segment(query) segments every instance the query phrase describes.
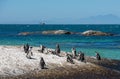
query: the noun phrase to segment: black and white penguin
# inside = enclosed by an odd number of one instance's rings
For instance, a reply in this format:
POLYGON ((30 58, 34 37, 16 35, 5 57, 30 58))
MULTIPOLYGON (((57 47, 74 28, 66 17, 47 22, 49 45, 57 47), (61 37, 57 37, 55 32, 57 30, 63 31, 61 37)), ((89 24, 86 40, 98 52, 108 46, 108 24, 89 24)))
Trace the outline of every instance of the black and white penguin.
POLYGON ((46 68, 43 66, 45 66, 45 62, 43 58, 44 57, 41 57, 40 62, 40 68, 42 69, 46 68))

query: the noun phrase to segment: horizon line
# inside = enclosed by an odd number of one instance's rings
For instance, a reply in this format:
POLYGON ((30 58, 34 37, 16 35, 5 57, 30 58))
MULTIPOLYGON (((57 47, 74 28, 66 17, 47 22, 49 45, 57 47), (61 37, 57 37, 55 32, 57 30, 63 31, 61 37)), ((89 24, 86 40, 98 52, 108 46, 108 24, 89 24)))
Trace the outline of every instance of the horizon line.
MULTIPOLYGON (((51 23, 47 24, 43 24, 45 25, 120 25, 120 24, 113 24, 115 23, 107 24, 102 23, 104 24, 99 23, 101 24, 94 23, 96 24, 86 24, 88 23, 84 24, 77 24, 79 23, 71 24, 64 23, 62 24, 63 23, 58 24, 56 23, 52 24, 54 23, 51 23)), ((20 23, 21 24, 17 23, 7 23, 9 24, 5 23, 5 24, 0 23, 0 25, 42 25, 42 24, 38 24, 34 23, 36 24, 32 23, 28 24, 29 23, 22 23, 24 24, 20 23)))

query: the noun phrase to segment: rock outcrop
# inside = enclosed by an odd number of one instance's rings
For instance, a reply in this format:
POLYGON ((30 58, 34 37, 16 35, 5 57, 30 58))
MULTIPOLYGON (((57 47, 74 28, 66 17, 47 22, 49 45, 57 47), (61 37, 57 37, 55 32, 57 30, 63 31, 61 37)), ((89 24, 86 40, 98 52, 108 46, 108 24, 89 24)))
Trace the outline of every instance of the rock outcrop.
POLYGON ((50 31, 45 31, 39 32, 41 31, 33 32, 21 32, 17 34, 20 35, 25 35, 23 36, 29 35, 42 34, 50 34, 57 35, 68 34, 72 34, 74 33, 69 31, 63 30, 48 30, 50 31))
POLYGON ((23 35, 24 36, 29 35, 40 34, 42 33, 40 32, 36 31, 38 32, 21 32, 17 34, 19 35, 23 35))
POLYGON ((33 33, 30 32, 20 32, 22 33, 18 33, 18 35, 29 35, 33 33))
POLYGON ((42 34, 53 34, 57 35, 66 34, 72 34, 74 33, 69 31, 63 30, 53 30, 49 31, 43 31, 42 34))
POLYGON ((40 32, 42 31, 30 32, 21 32, 17 34, 20 35, 25 35, 23 36, 30 35, 43 34, 47 35, 51 34, 53 35, 57 35, 68 34, 66 35, 73 34, 80 34, 86 36, 113 36, 113 34, 99 31, 91 30, 86 31, 82 33, 78 32, 74 33, 76 32, 72 32, 65 30, 47 30, 49 31, 44 31, 40 32))
POLYGON ((82 35, 87 36, 112 36, 114 34, 104 32, 91 30, 90 30, 83 32, 82 35))

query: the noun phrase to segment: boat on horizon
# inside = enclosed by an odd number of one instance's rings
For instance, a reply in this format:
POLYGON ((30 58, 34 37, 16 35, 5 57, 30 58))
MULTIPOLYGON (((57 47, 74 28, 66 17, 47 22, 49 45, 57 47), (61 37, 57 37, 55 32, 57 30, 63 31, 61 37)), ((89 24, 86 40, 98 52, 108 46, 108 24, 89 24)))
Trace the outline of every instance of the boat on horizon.
POLYGON ((43 22, 40 22, 40 25, 45 25, 47 23, 43 22))

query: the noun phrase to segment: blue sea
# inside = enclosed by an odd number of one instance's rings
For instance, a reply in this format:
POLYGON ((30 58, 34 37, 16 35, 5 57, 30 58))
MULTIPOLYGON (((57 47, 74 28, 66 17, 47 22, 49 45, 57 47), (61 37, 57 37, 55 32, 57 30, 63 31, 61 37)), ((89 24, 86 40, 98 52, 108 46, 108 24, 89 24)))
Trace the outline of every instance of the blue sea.
POLYGON ((78 25, 74 24, 72 25, 68 24, 63 25, 65 24, 56 25, 54 24, 46 25, 28 24, 1 24, 0 27, 0 45, 14 45, 12 46, 19 45, 23 45, 27 43, 28 43, 32 46, 40 46, 41 44, 46 46, 47 47, 51 48, 55 48, 56 44, 60 44, 61 50, 68 52, 71 52, 71 48, 74 47, 76 48, 77 52, 82 51, 88 56, 95 56, 95 51, 99 52, 102 57, 106 58, 115 59, 119 59, 120 61, 120 25, 113 25, 101 24, 103 25, 95 24, 84 24, 78 25), (45 31, 47 30, 66 30, 74 32, 83 32, 87 30, 95 30, 100 31, 107 32, 115 34, 114 36, 83 36, 78 34, 68 35, 45 35, 41 34, 31 35, 23 36, 18 35, 18 33, 23 32, 28 32, 45 31))

